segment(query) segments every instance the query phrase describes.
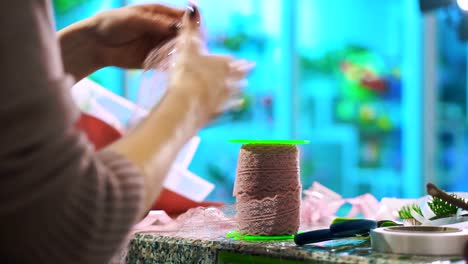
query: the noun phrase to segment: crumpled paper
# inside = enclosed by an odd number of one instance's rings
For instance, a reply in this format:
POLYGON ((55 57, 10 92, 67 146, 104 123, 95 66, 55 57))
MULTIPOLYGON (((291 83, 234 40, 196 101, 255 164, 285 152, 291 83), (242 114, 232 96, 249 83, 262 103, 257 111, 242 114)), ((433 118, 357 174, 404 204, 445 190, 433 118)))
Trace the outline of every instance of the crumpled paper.
MULTIPOLYGON (((336 218, 338 210, 345 204, 349 204, 352 207, 345 217, 350 218, 358 217, 375 220, 385 220, 400 221, 398 212, 403 206, 413 204, 419 205, 421 209, 422 215, 412 210, 413 221, 403 221, 403 225, 415 225, 450 226, 468 228, 468 216, 463 216, 468 214, 468 211, 459 209, 455 216, 436 219, 432 219, 435 215, 427 204, 433 199, 429 195, 416 199, 383 198, 380 202, 371 194, 365 194, 352 198, 345 198, 315 181, 310 188, 304 191, 304 196, 301 207, 301 225, 305 227, 316 226, 327 226, 336 218)), ((468 193, 455 193, 460 197, 468 199, 468 193)))
MULTIPOLYGON (((434 215, 426 203, 432 198, 428 195, 418 199, 383 198, 380 202, 371 194, 367 193, 356 197, 349 198, 345 198, 317 182, 314 182, 311 187, 303 191, 304 196, 301 202, 301 227, 305 228, 317 226, 328 226, 335 219, 340 208, 347 203, 351 208, 344 217, 349 218, 362 218, 376 220, 386 220, 399 221, 398 211, 405 205, 414 204, 420 205, 422 209, 423 217, 414 212, 415 219, 421 223, 427 225, 445 225, 456 224, 468 220, 468 217, 461 216, 468 213, 460 209, 456 216, 442 219, 430 220, 434 215)), ((214 239, 225 236, 228 231, 236 230, 235 205, 227 205, 219 208, 194 208, 181 215, 174 220, 161 211, 155 211, 150 213, 144 220, 134 227, 134 232, 155 232, 180 237, 202 239, 200 238, 214 239)), ((468 193, 457 193, 460 197, 468 198, 468 193)))
POLYGON ((371 194, 366 194, 352 198, 344 198, 340 195, 317 182, 314 182, 310 188, 303 191, 305 196, 302 201, 301 208, 301 226, 329 225, 336 216, 337 211, 345 204, 350 204, 351 208, 345 217, 350 218, 357 217, 360 213, 364 218, 371 219, 375 219, 378 215, 381 205, 377 199, 371 194))
MULTIPOLYGON (((404 199, 384 198, 380 203, 372 194, 365 194, 351 198, 345 198, 315 181, 310 188, 303 191, 304 195, 301 204, 301 226, 304 228, 316 226, 326 226, 330 224, 337 215, 338 210, 345 204, 349 204, 351 208, 345 217, 351 218, 358 217, 363 217, 367 219, 384 220, 396 220, 398 216, 397 211, 401 208, 393 205, 400 204, 404 205, 414 201, 409 199, 404 199)), ((134 227, 133 233, 146 232, 185 238, 208 239, 213 239, 224 237, 227 233, 236 229, 235 205, 228 205, 218 208, 193 208, 173 220, 162 211, 154 211, 149 213, 147 217, 134 227)))
POLYGON ((338 194, 329 189, 315 181, 312 186, 308 189, 303 191, 305 196, 301 203, 301 225, 311 226, 315 224, 326 224, 332 221, 336 212, 345 202, 343 198, 338 194))
MULTIPOLYGON (((372 195, 367 193, 353 198, 344 198, 340 195, 317 182, 314 182, 311 187, 303 191, 304 196, 301 202, 301 227, 306 228, 316 226, 327 226, 337 217, 337 213, 340 208, 346 204, 349 204, 351 208, 345 217, 349 218, 362 217, 367 219, 382 220, 398 220, 398 210, 403 206, 417 200, 407 199, 385 198, 380 202, 372 195)), ((185 238, 210 239, 215 239, 221 237, 225 237, 226 233, 236 229, 235 209, 235 205, 227 205, 219 208, 204 208, 200 207, 191 209, 185 213, 174 219, 171 218, 162 211, 153 211, 149 213, 147 217, 134 227, 133 232, 136 233, 142 232, 157 233, 161 235, 167 235, 185 238)))
POLYGON ((222 207, 199 207, 190 209, 185 213, 174 219, 170 217, 163 211, 151 211, 141 222, 134 226, 132 233, 157 233, 164 236, 170 236, 183 238, 206 239, 214 239, 224 237, 229 232, 236 228, 235 215, 235 205, 227 205, 222 207))

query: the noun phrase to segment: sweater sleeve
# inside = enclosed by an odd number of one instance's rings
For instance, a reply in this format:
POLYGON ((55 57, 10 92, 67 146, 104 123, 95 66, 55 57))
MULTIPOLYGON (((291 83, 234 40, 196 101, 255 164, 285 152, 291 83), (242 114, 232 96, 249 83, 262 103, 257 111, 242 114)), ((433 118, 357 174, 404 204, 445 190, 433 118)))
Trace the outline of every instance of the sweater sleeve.
POLYGON ((143 192, 143 180, 137 168, 119 154, 108 151, 95 152, 83 134, 73 127, 79 113, 72 100, 70 89, 74 81, 64 73, 57 41, 52 22, 50 4, 45 0, 6 0, 0 22, 0 124, 0 263, 106 263, 120 246, 142 208, 143 192))

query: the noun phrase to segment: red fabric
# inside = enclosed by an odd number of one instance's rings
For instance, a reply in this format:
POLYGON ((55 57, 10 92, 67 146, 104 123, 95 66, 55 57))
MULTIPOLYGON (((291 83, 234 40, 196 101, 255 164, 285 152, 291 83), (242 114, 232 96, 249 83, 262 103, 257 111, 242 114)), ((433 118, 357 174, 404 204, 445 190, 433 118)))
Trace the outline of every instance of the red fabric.
POLYGON ((160 195, 153 206, 152 210, 164 210, 167 214, 171 215, 175 215, 180 214, 186 211, 191 208, 202 206, 203 207, 214 206, 218 207, 223 205, 223 203, 215 202, 196 202, 167 189, 163 189, 160 195))
POLYGON ((82 113, 76 125, 77 128, 83 130, 86 134, 88 138, 93 144, 97 150, 98 150, 110 144, 121 137, 122 133, 110 125, 99 119, 86 113, 82 113))
MULTIPOLYGON (((95 147, 98 150, 110 144, 121 137, 122 133, 110 125, 99 119, 83 112, 75 126, 83 131, 84 131, 90 141, 95 147)), ((212 202, 203 202, 199 203, 189 199, 174 192, 163 188, 160 195, 153 205, 152 210, 163 210, 170 215, 179 214, 184 212, 191 208, 194 208, 200 206, 219 206, 223 205, 222 203, 212 202)))

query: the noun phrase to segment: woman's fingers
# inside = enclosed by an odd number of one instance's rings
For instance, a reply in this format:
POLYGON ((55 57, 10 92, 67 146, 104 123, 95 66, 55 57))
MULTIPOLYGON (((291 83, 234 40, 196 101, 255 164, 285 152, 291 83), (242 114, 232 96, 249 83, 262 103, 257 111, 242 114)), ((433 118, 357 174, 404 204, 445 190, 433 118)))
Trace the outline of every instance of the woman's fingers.
POLYGON ((214 64, 220 66, 222 65, 222 68, 226 70, 228 70, 230 66, 229 66, 232 61, 234 60, 233 56, 227 55, 202 55, 204 56, 209 60, 211 64, 214 64))
POLYGON ((136 5, 132 6, 133 8, 141 10, 141 11, 153 14, 162 14, 170 17, 176 19, 181 19, 183 16, 186 10, 159 4, 142 4, 140 5, 136 5))
POLYGON ((234 98, 229 100, 218 110, 218 114, 234 109, 238 109, 242 107, 244 103, 244 99, 240 98, 234 98))
POLYGON ((234 61, 230 63, 230 78, 234 79, 235 80, 241 80, 245 78, 255 66, 255 63, 250 62, 245 60, 241 60, 237 61, 234 61))
POLYGON ((137 28, 137 30, 143 31, 155 37, 164 37, 168 35, 173 35, 174 37, 177 32, 177 28, 175 26, 179 21, 178 19, 168 16, 164 14, 157 13, 153 14, 147 14, 144 13, 140 14, 136 14, 129 19, 129 24, 137 28))
POLYGON ((145 32, 158 37, 170 35, 175 35, 178 29, 176 25, 180 24, 182 18, 185 12, 185 10, 170 7, 158 4, 148 4, 144 5, 140 5, 130 6, 130 10, 132 10, 132 14, 128 20, 129 24, 133 24, 137 26, 135 30, 142 30, 145 32))
POLYGON ((233 56, 227 55, 200 55, 208 61, 211 66, 217 70, 221 70, 226 73, 229 77, 229 79, 236 80, 241 80, 245 78, 254 67, 256 64, 245 60, 235 60, 233 56))
POLYGON ((230 97, 234 97, 238 96, 243 93, 245 87, 247 87, 248 83, 248 81, 244 79, 239 81, 240 80, 229 80, 229 78, 226 82, 226 83, 228 90, 228 94, 230 97))
POLYGON ((194 65, 192 67, 198 68, 202 71, 209 75, 210 75, 214 78, 218 78, 222 76, 226 76, 230 80, 230 66, 229 66, 233 59, 233 56, 221 55, 209 55, 201 54, 199 49, 195 47, 187 47, 190 45, 184 45, 180 51, 187 52, 186 63, 194 65), (203 65, 203 68, 200 68, 200 65, 203 65))
POLYGON ((143 63, 143 69, 147 70, 152 69, 158 68, 159 69, 166 70, 169 66, 170 57, 174 51, 176 46, 176 39, 172 39, 160 47, 157 47, 149 53, 143 63))
POLYGON ((230 67, 234 69, 237 69, 249 71, 255 67, 255 63, 247 60, 243 60, 243 59, 241 60, 236 60, 230 63, 230 67))

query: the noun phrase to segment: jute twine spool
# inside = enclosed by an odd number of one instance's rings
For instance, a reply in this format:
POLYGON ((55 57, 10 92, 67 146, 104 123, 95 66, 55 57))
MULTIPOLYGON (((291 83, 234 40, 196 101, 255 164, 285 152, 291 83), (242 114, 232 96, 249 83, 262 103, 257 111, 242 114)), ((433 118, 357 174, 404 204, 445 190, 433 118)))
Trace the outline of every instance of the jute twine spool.
POLYGON ((279 235, 289 235, 297 233, 300 221, 300 209, 301 193, 302 187, 300 182, 299 151, 296 145, 287 145, 245 144, 241 148, 238 160, 236 179, 234 189, 234 195, 236 198, 237 223, 240 232, 247 235, 266 235, 270 236, 279 235))

